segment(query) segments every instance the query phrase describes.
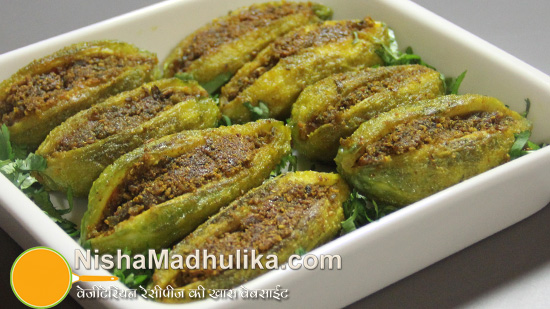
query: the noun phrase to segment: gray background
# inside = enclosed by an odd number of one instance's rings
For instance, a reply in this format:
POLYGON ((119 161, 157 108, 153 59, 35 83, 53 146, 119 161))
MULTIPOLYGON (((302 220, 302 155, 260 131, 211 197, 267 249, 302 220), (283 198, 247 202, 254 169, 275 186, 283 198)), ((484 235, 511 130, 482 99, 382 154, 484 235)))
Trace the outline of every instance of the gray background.
MULTIPOLYGON (((352 305, 352 307, 391 308, 550 308, 550 206, 541 211, 527 219, 382 290, 352 305)), ((500 0, 415 0, 421 5, 497 46, 550 75, 550 59, 548 55, 550 22, 547 15, 550 11, 550 0, 526 0, 522 1, 500 0)), ((2 0, 0 14, 0 53, 4 53, 50 37, 63 33, 157 2, 152 0, 97 0, 91 1, 69 0, 2 0)), ((0 230, 0 291, 1 307, 24 307, 14 296, 9 285, 9 271, 13 262, 22 250, 7 234, 0 230)), ((78 305, 69 297, 58 307, 73 308, 78 305)))

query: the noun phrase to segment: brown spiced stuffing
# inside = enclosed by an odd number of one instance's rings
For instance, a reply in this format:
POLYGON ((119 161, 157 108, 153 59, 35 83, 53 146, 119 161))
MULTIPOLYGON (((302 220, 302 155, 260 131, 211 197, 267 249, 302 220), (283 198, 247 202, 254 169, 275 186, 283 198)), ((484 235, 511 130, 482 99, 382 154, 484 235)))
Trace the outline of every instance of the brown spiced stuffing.
POLYGON ((86 122, 81 124, 78 128, 69 135, 65 135, 56 147, 56 151, 61 152, 80 148, 106 138, 119 132, 132 129, 153 118, 160 113, 170 108, 175 104, 195 97, 195 96, 169 89, 162 91, 156 86, 152 86, 150 90, 142 86, 142 94, 138 97, 126 97, 124 104, 116 106, 111 106, 100 109, 96 109, 94 113, 90 114, 86 122))
POLYGON ((28 75, 19 83, 12 86, 4 100, 0 101, 0 115, 2 115, 1 122, 9 126, 13 125, 16 121, 24 117, 46 109, 56 104, 56 101, 65 93, 74 88, 84 88, 93 87, 106 82, 118 75, 129 67, 138 65, 147 60, 139 57, 122 57, 114 55, 97 55, 84 59, 76 59, 70 60, 63 66, 57 67, 45 73, 34 75, 28 75))
POLYGON ((243 77, 234 83, 225 87, 224 91, 229 101, 233 100, 238 94, 251 85, 263 74, 275 66, 282 59, 294 55, 300 51, 307 48, 320 46, 346 39, 348 39, 353 36, 353 32, 360 31, 374 26, 374 21, 369 18, 358 21, 344 21, 336 23, 324 23, 308 32, 303 31, 296 31, 273 42, 270 48, 271 53, 262 59, 262 64, 247 76, 243 77))
POLYGON ((169 157, 161 158, 159 162, 152 166, 147 164, 147 154, 130 169, 125 179, 117 189, 108 203, 106 218, 102 224, 96 229, 100 232, 106 231, 119 223, 139 214, 148 209, 189 192, 193 192, 208 183, 217 181, 223 178, 229 178, 249 167, 258 149, 264 145, 272 142, 273 135, 266 133, 261 133, 254 136, 242 135, 206 136, 204 145, 193 149, 175 158, 169 157))
POLYGON ((300 126, 300 137, 305 140, 309 134, 324 124, 330 124, 339 125, 342 120, 340 116, 345 111, 366 99, 378 93, 386 91, 395 92, 402 86, 404 82, 411 82, 413 78, 427 72, 429 69, 423 66, 417 66, 412 70, 407 68, 403 70, 397 70, 394 68, 373 70, 369 72, 365 85, 346 93, 343 92, 343 84, 348 77, 345 75, 341 75, 341 79, 334 79, 337 89, 337 104, 333 105, 329 105, 326 109, 313 114, 308 122, 300 126))
POLYGON ((505 130, 508 125, 513 119, 504 115, 499 112, 477 112, 464 116, 459 116, 450 118, 442 116, 428 116, 413 120, 410 122, 397 125, 392 132, 386 135, 377 141, 366 146, 363 155, 357 160, 357 165, 362 166, 386 161, 390 155, 398 155, 421 148, 424 144, 431 144, 440 143, 448 140, 460 138, 477 131, 486 131, 493 132, 505 130))
MULTIPOLYGON (((240 200, 234 209, 238 212, 245 208, 246 214, 238 219, 235 224, 235 229, 216 236, 209 237, 198 249, 201 254, 205 249, 208 254, 216 256, 224 256, 224 266, 229 265, 231 254, 234 269, 237 262, 236 257, 239 249, 242 264, 245 255, 250 256, 253 249, 256 256, 267 252, 286 238, 290 236, 300 221, 307 217, 308 210, 321 200, 329 198, 333 193, 333 188, 328 186, 297 184, 290 183, 277 186, 272 185, 255 192, 253 196, 245 200, 240 200)), ((211 261, 209 261, 209 267, 205 269, 199 269, 193 270, 185 269, 181 271, 171 284, 177 288, 190 283, 200 281, 223 272, 219 261, 217 268, 212 267, 211 261)))
POLYGON ((223 44, 234 40, 253 30, 267 26, 273 22, 286 16, 299 13, 313 15, 313 11, 309 5, 300 3, 290 3, 292 2, 274 6, 262 6, 252 5, 249 9, 243 10, 238 14, 217 20, 209 27, 205 30, 198 33, 193 37, 191 44, 184 49, 182 57, 175 63, 176 72, 185 72, 192 62, 206 54, 210 51, 223 44))

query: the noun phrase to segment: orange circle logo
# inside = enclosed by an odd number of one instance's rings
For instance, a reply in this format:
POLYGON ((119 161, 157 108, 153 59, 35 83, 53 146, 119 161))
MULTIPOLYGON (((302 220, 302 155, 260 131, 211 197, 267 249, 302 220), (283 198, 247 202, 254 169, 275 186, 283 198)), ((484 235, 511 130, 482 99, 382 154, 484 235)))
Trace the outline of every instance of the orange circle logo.
POLYGON ((66 297, 72 285, 72 273, 69 265, 63 256, 53 249, 45 247, 36 247, 25 251, 16 259, 12 267, 10 275, 10 283, 14 293, 25 305, 35 308, 49 308, 56 305, 66 297))

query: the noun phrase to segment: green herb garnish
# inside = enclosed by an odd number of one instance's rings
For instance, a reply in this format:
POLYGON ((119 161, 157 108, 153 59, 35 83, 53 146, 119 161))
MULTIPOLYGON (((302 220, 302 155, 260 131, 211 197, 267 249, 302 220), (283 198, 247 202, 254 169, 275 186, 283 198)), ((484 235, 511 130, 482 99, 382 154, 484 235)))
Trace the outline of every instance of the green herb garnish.
MULTIPOLYGON (((539 145, 529 140, 532 132, 529 129, 518 134, 514 134, 515 138, 515 141, 511 148, 509 152, 510 159, 513 160, 533 152, 540 149, 547 144, 543 144, 539 145)), ((524 112, 520 114, 522 117, 526 118, 530 111, 531 103, 529 98, 526 98, 525 101, 526 107, 524 112)))
MULTIPOLYGON (((219 89, 225 84, 232 78, 232 74, 229 72, 225 72, 218 75, 208 82, 200 83, 201 87, 202 87, 214 98, 219 89)), ((182 72, 174 74, 174 77, 184 81, 190 81, 195 79, 192 73, 182 72)))
POLYGON ((215 93, 225 84, 232 78, 232 74, 229 72, 225 72, 218 75, 211 80, 207 82, 203 83, 201 83, 201 86, 211 95, 215 93))
POLYGON ((66 198, 68 202, 69 208, 65 209, 60 209, 59 211, 62 215, 70 213, 74 208, 74 197, 73 192, 71 187, 68 187, 67 193, 66 194, 66 198))
POLYGON ((520 157, 528 154, 537 150, 542 147, 528 140, 531 135, 531 130, 527 130, 515 135, 515 141, 511 148, 509 152, 510 157, 511 161, 520 157))
POLYGON ((11 144, 9 131, 6 125, 3 124, 0 131, 0 172, 32 200, 53 220, 68 234, 73 237, 77 237, 80 233, 76 228, 76 224, 62 217, 62 215, 69 213, 73 208, 71 189, 68 193, 69 209, 56 209, 51 202, 49 194, 38 182, 35 177, 32 176, 31 172, 36 171, 43 171, 47 165, 46 160, 41 156, 31 153, 22 158, 22 149, 15 147, 11 144))
POLYGON ((291 153, 282 158, 280 162, 276 167, 270 174, 270 178, 273 178, 278 176, 282 174, 285 170, 288 172, 293 172, 297 170, 297 157, 291 153))
POLYGON ((231 120, 228 116, 224 115, 223 114, 218 124, 218 126, 230 126, 232 125, 232 121, 231 120))
POLYGON ((126 264, 122 263, 121 268, 117 268, 113 270, 113 275, 117 276, 121 282, 130 288, 133 289, 139 288, 140 285, 147 285, 152 278, 154 271, 153 269, 133 269, 132 266, 134 260, 129 249, 124 249, 122 254, 130 256, 130 268, 126 268, 126 264))
POLYGON ((446 91, 445 89, 446 94, 458 94, 458 91, 461 84, 467 72, 468 71, 464 71, 456 78, 455 79, 451 78, 446 78, 444 79, 445 85, 446 91))
POLYGON ((314 4, 312 8, 316 16, 317 15, 320 19, 325 20, 329 20, 331 17, 332 19, 333 12, 334 11, 330 8, 324 5, 318 4, 314 4))
MULTIPOLYGON (((385 66, 418 64, 425 66, 430 68, 436 70, 434 67, 428 64, 422 60, 420 56, 414 53, 411 47, 408 47, 404 53, 402 53, 395 48, 386 45, 382 45, 382 49, 376 51, 383 61, 385 66)), ((463 71, 456 79, 451 78, 447 78, 441 73, 441 79, 444 84, 446 94, 458 94, 458 90, 465 76, 467 71, 463 71)))
POLYGON ((371 201, 354 189, 350 195, 349 199, 343 205, 345 220, 341 223, 342 227, 342 234, 346 234, 360 227, 377 220, 390 213, 396 210, 397 208, 390 206, 379 206, 375 201, 371 201))
POLYGON ((299 247, 299 248, 295 250, 295 254, 302 256, 308 252, 302 247, 299 247))
POLYGON ((255 120, 264 119, 270 118, 269 113, 270 115, 269 109, 265 103, 259 100, 258 105, 259 106, 254 106, 249 102, 244 102, 243 105, 248 108, 251 114, 251 118, 255 121, 255 120))
POLYGON ((394 32, 392 30, 388 30, 388 34, 390 39, 390 44, 381 44, 381 48, 376 51, 384 63, 385 66, 401 65, 410 64, 418 64, 426 66, 430 68, 436 69, 424 62, 421 57, 413 52, 412 47, 407 47, 405 53, 399 52, 397 41, 396 41, 394 32))
POLYGON ((529 98, 526 98, 525 100, 526 106, 526 110, 520 115, 524 117, 524 118, 528 118, 527 117, 530 111, 531 103, 529 98))
MULTIPOLYGON (((390 44, 380 44, 381 48, 375 51, 382 60, 385 66, 416 64, 422 65, 432 69, 437 70, 436 68, 428 64, 418 55, 414 53, 412 47, 407 47, 404 53, 399 51, 397 42, 395 38, 395 34, 392 30, 388 30, 390 44)), ((457 94, 461 83, 466 75, 466 71, 465 71, 455 79, 451 78, 447 78, 441 73, 441 78, 444 83, 446 94, 457 94)))
POLYGON ((218 107, 219 105, 220 99, 219 97, 219 93, 217 93, 212 95, 211 94, 211 99, 215 102, 218 107))

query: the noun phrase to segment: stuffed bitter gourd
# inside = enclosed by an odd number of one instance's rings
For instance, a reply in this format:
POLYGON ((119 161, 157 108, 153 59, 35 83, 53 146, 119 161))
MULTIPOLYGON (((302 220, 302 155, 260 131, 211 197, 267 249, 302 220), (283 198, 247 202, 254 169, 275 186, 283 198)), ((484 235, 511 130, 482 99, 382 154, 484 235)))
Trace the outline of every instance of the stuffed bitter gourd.
POLYGON ((206 91, 195 82, 185 82, 175 78, 155 81, 112 97, 103 102, 76 114, 54 129, 40 146, 36 152, 47 160, 47 168, 36 176, 48 190, 65 191, 70 187, 76 196, 87 196, 93 182, 109 164, 113 163, 117 158, 152 139, 189 129, 201 129, 214 127, 221 115, 215 102, 211 99, 206 91))
POLYGON ((291 121, 293 144, 300 153, 312 159, 328 162, 332 161, 337 154, 340 138, 345 138, 351 135, 362 123, 378 114, 404 104, 411 104, 419 100, 430 99, 444 94, 444 86, 439 73, 427 67, 419 65, 402 65, 385 67, 369 68, 332 75, 306 88, 300 95, 293 107, 291 121))
POLYGON ((106 169, 94 183, 89 196, 88 210, 83 218, 81 240, 101 252, 113 252, 117 249, 127 248, 136 253, 146 250, 165 247, 184 237, 217 211, 248 190, 261 184, 284 156, 290 151, 290 131, 281 121, 265 120, 252 123, 212 129, 185 131, 158 139, 122 156, 106 169))
POLYGON ((399 107, 363 123, 350 137, 343 141, 335 160, 339 171, 353 186, 369 197, 386 204, 398 206, 405 206, 508 161, 510 149, 514 143, 516 134, 531 128, 531 123, 495 98, 479 95, 469 94, 467 95, 450 95, 420 102, 414 105, 399 107))
POLYGON ((329 18, 333 15, 330 9, 320 4, 287 2, 283 1, 251 5, 231 12, 226 16, 218 18, 188 36, 173 50, 164 63, 164 75, 168 77, 180 73, 190 74, 193 78, 203 84, 213 81, 221 75, 226 74, 230 77, 243 65, 253 59, 265 46, 278 37, 297 27, 329 18))
POLYGON ((74 114, 117 93, 134 88, 156 77, 157 58, 155 54, 147 52, 127 43, 112 41, 95 41, 75 44, 65 48, 51 55, 34 61, 0 84, 0 122, 9 126, 13 143, 29 146, 31 151, 38 146, 52 129, 74 114))
POLYGON ((377 55, 376 50, 381 48, 381 44, 389 44, 390 38, 388 29, 385 25, 370 18, 359 20, 352 20, 330 21, 305 26, 290 32, 276 40, 267 47, 252 61, 243 66, 222 89, 220 99, 220 106, 222 113, 238 124, 252 119, 250 112, 246 105, 258 106, 261 101, 269 108, 269 116, 278 119, 285 119, 290 116, 291 106, 305 87, 333 74, 351 70, 360 67, 368 67, 378 64, 383 64, 381 58, 377 55))
POLYGON ((333 239, 338 233, 341 227, 341 222, 344 218, 342 205, 349 195, 349 187, 338 174, 305 171, 285 174, 270 180, 259 187, 252 190, 229 205, 207 221, 172 249, 171 254, 182 255, 184 262, 188 254, 194 254, 197 249, 201 255, 205 249, 207 254, 225 258, 224 264, 229 265, 234 269, 221 269, 219 260, 217 265, 209 264, 208 268, 193 269, 163 269, 155 271, 152 285, 164 288, 170 286, 175 289, 184 289, 186 294, 185 299, 161 299, 166 302, 189 301, 187 293, 189 289, 196 289, 200 284, 206 289, 229 289, 250 280, 267 271, 266 264, 266 255, 276 255, 279 266, 285 263, 291 255, 300 249, 307 251, 333 239), (252 255, 252 250, 256 256, 264 255, 261 262, 265 269, 256 268, 236 269, 237 256, 252 255))

